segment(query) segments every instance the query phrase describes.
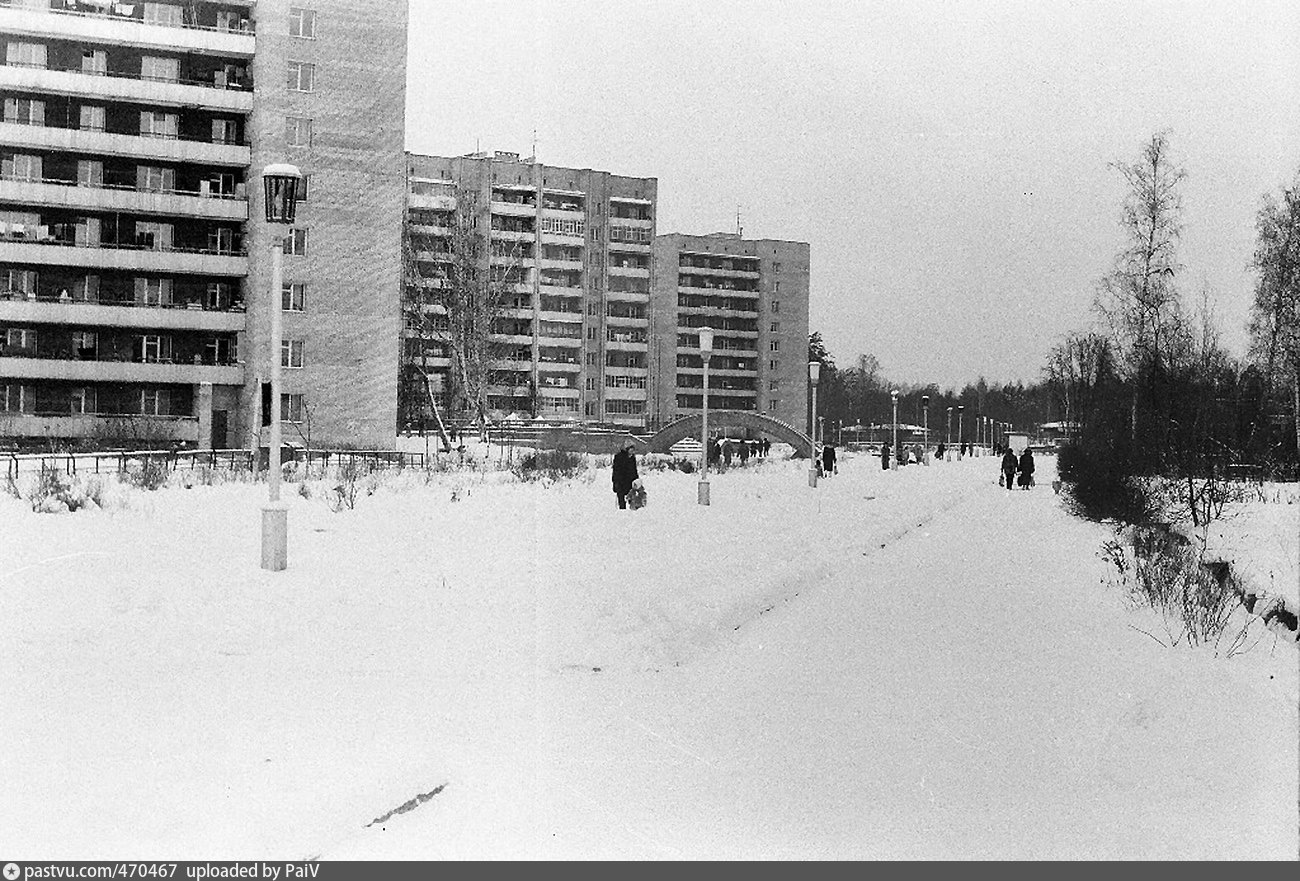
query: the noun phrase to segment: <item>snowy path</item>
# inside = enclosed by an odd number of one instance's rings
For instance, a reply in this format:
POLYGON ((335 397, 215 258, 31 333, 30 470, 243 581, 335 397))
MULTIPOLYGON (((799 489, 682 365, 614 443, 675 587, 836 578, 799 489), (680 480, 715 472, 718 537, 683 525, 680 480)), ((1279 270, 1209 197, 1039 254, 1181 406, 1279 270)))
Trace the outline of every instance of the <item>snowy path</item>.
POLYGON ((256 536, 248 526, 259 488, 239 486, 170 490, 115 512, 40 518, 1 498, 0 613, 9 634, 0 645, 0 842, 16 856, 145 858, 366 857, 1293 857, 1296 838, 1296 662, 1294 648, 1265 646, 1232 661, 1160 646, 1127 626, 1139 619, 1107 585, 1095 552, 1106 531, 1065 517, 1048 487, 1010 494, 994 485, 991 459, 882 473, 870 460, 848 460, 843 474, 809 491, 797 462, 717 478, 712 509, 695 506, 693 476, 651 473, 651 508, 617 513, 602 470, 595 481, 549 488, 469 483, 453 504, 446 483, 376 493, 342 515, 292 496, 290 570, 275 577, 256 569, 256 536), (417 808, 368 827, 370 821, 445 784, 417 808))

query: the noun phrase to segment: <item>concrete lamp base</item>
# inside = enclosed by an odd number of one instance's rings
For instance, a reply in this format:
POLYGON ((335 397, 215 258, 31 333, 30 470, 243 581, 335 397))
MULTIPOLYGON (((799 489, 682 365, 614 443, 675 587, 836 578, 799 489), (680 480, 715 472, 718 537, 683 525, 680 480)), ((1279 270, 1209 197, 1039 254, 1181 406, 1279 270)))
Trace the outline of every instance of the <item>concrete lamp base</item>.
POLYGON ((811 488, 816 488, 818 484, 818 474, 815 466, 810 469, 808 475, 808 483, 811 488))
POLYGON ((262 508, 262 525, 261 568, 270 571, 284 571, 287 567, 287 504, 280 503, 269 503, 262 508))
POLYGON ((710 506, 710 483, 706 480, 700 480, 697 485, 697 501, 699 505, 710 506))

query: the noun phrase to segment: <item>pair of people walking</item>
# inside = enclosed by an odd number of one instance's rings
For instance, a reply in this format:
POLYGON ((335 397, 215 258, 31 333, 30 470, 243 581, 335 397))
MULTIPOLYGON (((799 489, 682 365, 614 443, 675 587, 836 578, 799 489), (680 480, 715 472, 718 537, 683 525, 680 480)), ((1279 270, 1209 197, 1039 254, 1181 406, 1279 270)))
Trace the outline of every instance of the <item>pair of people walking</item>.
POLYGON ((1013 449, 1007 448, 1001 462, 1001 468, 1003 477, 1002 483, 1009 491, 1016 485, 1026 489, 1032 487, 1034 483, 1033 477, 1035 465, 1031 451, 1027 447, 1018 460, 1013 449))

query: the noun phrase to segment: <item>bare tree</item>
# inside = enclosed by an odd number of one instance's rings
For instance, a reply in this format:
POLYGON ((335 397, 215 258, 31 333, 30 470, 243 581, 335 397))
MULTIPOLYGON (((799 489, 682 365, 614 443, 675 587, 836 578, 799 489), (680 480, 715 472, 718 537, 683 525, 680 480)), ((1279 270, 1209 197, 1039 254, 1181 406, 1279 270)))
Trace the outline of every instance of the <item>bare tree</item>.
MULTIPOLYGON (((1296 414, 1300 414, 1300 176, 1288 187, 1283 188, 1280 198, 1267 194, 1257 215, 1257 242, 1253 262, 1258 275, 1250 322, 1252 352, 1264 377, 1264 393, 1261 398, 1259 423, 1265 424, 1273 390, 1284 372, 1290 377, 1296 414)), ((1297 443, 1300 447, 1300 417, 1296 421, 1297 443)))
POLYGON ((1100 280, 1095 306, 1110 328, 1120 363, 1133 385, 1133 434, 1137 434, 1138 395, 1144 379, 1151 402, 1160 401, 1160 386, 1179 350, 1186 350, 1186 322, 1174 278, 1181 267, 1177 261, 1177 250, 1182 228, 1182 202, 1179 188, 1187 174, 1172 158, 1167 133, 1159 132, 1143 146, 1140 158, 1134 163, 1113 163, 1129 186, 1120 221, 1126 238, 1112 271, 1100 280))
POLYGON ((403 249, 405 287, 404 323, 413 346, 403 353, 407 368, 419 377, 423 400, 432 415, 445 452, 452 448, 435 387, 439 376, 443 381, 442 396, 450 410, 467 413, 483 435, 486 431, 489 386, 503 383, 507 373, 497 367, 500 351, 493 339, 504 313, 517 301, 516 285, 522 281, 522 243, 502 240, 490 242, 478 225, 477 196, 463 189, 458 196, 458 209, 447 216, 447 235, 419 236, 407 229, 403 249), (442 371, 430 363, 431 349, 434 357, 448 359, 448 366, 442 371))
POLYGON ((1050 351, 1045 371, 1048 384, 1061 403, 1066 423, 1083 423, 1095 404, 1099 388, 1108 373, 1113 372, 1113 359, 1110 341, 1099 333, 1071 333, 1050 351))

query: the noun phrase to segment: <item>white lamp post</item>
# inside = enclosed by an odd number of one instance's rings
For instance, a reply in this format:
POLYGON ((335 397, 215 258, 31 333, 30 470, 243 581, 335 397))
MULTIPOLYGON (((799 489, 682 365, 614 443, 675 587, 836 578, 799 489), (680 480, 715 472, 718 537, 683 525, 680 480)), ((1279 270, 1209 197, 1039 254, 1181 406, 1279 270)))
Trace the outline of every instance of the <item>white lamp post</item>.
POLYGON ((714 331, 708 327, 701 327, 698 332, 701 355, 703 363, 702 430, 702 451, 701 476, 697 490, 697 504, 710 506, 710 486, 708 478, 709 435, 708 430, 708 403, 709 365, 713 347, 714 331))
POLYGON ((958 438, 959 458, 961 455, 962 447, 964 444, 964 405, 957 405, 958 431, 958 438))
POLYGON ((929 401, 930 399, 928 395, 922 395, 923 418, 924 460, 925 464, 929 464, 929 457, 928 418, 929 401))
POLYGON ((945 443, 947 447, 951 448, 952 439, 951 436, 951 426, 953 409, 951 405, 947 409, 947 419, 946 426, 945 443))
POLYGON ((809 377, 812 389, 812 440, 810 452, 809 486, 815 488, 818 480, 817 467, 816 435, 817 415, 817 388, 820 372, 820 363, 816 361, 808 361, 809 377))
POLYGON ((892 390, 891 394, 893 414, 892 437, 893 456, 890 469, 897 470, 899 458, 898 437, 898 390, 892 390))
POLYGON ((269 500, 263 510, 262 527, 261 568, 280 572, 287 567, 287 507, 280 499, 281 467, 281 422, 280 418, 282 347, 282 274, 283 240, 273 225, 292 223, 295 215, 297 187, 302 175, 294 165, 278 163, 267 166, 263 172, 265 219, 272 227, 270 311, 271 319, 269 346, 270 356, 270 397, 268 490, 269 500))

